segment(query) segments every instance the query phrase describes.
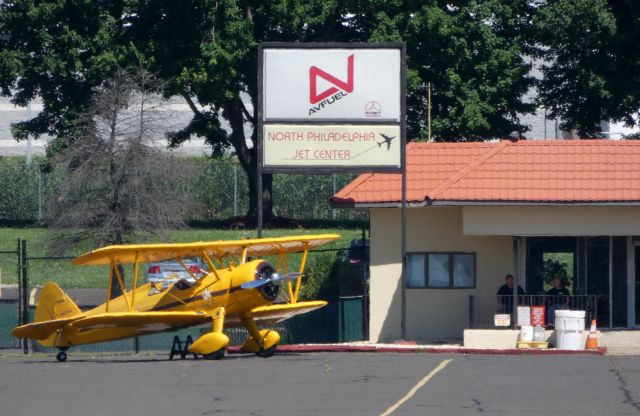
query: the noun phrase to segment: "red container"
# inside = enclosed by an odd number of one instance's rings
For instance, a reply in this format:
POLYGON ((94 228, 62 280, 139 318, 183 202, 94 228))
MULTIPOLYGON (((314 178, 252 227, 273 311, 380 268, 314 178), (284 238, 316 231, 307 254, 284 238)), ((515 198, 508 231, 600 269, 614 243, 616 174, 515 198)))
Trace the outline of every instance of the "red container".
POLYGON ((531 325, 534 327, 538 326, 540 327, 544 327, 545 325, 545 307, 543 306, 532 306, 531 309, 531 325))

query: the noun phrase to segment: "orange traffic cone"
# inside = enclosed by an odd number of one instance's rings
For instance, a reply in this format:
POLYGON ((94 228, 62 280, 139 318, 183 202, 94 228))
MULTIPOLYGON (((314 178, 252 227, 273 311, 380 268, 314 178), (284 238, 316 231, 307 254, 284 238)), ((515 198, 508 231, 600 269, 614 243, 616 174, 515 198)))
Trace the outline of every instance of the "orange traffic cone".
POLYGON ((591 326, 586 343, 586 349, 598 349, 598 340, 596 326, 596 319, 592 320, 591 326))

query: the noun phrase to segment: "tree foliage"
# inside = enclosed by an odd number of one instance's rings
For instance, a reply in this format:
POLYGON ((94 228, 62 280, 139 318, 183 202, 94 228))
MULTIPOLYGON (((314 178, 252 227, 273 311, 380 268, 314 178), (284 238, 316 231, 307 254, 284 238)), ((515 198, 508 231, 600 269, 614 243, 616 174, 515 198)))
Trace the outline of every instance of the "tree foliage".
POLYGON ((389 39, 405 41, 407 46, 409 138, 424 136, 427 120, 427 82, 432 86, 432 134, 439 141, 465 141, 505 137, 514 131, 522 134, 528 128, 520 123, 519 115, 533 111, 533 105, 524 101, 523 97, 534 82, 529 75, 530 65, 524 61, 530 29, 526 22, 532 8, 524 1, 449 1, 397 2, 391 14, 379 12, 372 15, 375 25, 371 39, 380 41, 389 39))
POLYGON ((10 95, 12 103, 25 107, 29 101, 41 97, 44 109, 36 117, 30 120, 14 124, 11 128, 16 139, 23 139, 30 135, 37 137, 45 134, 63 138, 68 136, 73 127, 73 120, 86 109, 91 97, 93 88, 100 85, 113 74, 118 62, 122 62, 127 49, 122 40, 123 28, 120 22, 123 8, 115 2, 99 2, 88 0, 58 1, 17 1, 5 2, 0 5, 0 88, 5 96, 10 95))
MULTIPOLYGON (((126 0, 99 2, 87 0, 53 0, 45 2, 14 0, 0 6, 0 87, 16 104, 23 105, 36 96, 42 96, 45 109, 36 119, 14 126, 17 138, 45 133, 69 138, 70 121, 89 104, 92 89, 101 85, 118 66, 146 65, 168 83, 163 93, 165 97, 181 95, 192 110, 193 118, 188 125, 170 135, 171 145, 176 146, 195 135, 204 137, 216 154, 231 146, 248 175, 250 194, 250 213, 255 215, 257 84, 257 43, 267 41, 313 42, 403 41, 407 44, 409 138, 418 138, 426 127, 426 83, 433 85, 433 135, 438 140, 477 140, 503 137, 514 131, 526 131, 517 115, 531 110, 531 105, 522 101, 532 81, 527 75, 529 68, 522 57, 527 47, 532 8, 527 0, 450 0, 347 1, 343 0, 210 0, 156 1, 126 0)), ((264 175, 266 217, 271 214, 271 175, 264 175)))
POLYGON ((604 120, 623 122, 630 127, 636 125, 633 117, 640 109, 640 56, 636 53, 640 39, 640 3, 630 0, 550 0, 536 13, 535 24, 539 49, 537 55, 546 61, 540 86, 540 103, 550 110, 551 117, 559 117, 563 119, 562 129, 577 129, 581 136, 593 136, 601 133, 600 122, 604 120))

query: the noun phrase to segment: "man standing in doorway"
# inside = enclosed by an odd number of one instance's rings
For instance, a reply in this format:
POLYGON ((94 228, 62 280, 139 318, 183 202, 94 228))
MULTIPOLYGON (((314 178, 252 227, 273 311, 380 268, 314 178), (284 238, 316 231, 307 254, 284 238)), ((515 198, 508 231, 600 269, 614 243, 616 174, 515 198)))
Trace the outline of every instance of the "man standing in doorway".
MULTIPOLYGON (((498 313, 503 313, 512 314, 513 310, 513 294, 514 276, 508 273, 505 277, 505 283, 498 289, 497 294, 497 299, 499 307, 498 313)), ((518 285, 518 295, 525 295, 525 291, 522 287, 518 285)))

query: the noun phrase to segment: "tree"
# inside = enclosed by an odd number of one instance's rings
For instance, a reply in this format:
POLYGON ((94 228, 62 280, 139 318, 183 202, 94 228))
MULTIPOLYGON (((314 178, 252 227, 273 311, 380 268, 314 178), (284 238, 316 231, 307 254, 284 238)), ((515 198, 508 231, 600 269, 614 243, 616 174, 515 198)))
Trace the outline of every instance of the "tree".
POLYGON ((63 179, 59 182, 48 203, 44 223, 60 232, 54 240, 55 249, 62 250, 81 242, 90 241, 95 245, 120 244, 124 242, 128 233, 137 232, 156 234, 170 228, 183 226, 184 213, 188 208, 181 193, 183 181, 188 174, 185 167, 168 154, 161 151, 150 142, 167 128, 160 111, 163 102, 157 94, 164 86, 143 69, 134 73, 119 69, 113 78, 95 92, 89 108, 74 122, 73 137, 66 151, 57 155, 55 159, 57 168, 62 170, 63 179))
POLYGON ((427 82, 432 85, 432 129, 434 138, 439 141, 473 141, 505 137, 514 131, 520 134, 526 132, 528 128, 520 123, 518 115, 533 112, 534 105, 522 99, 534 83, 529 74, 531 67, 524 59, 530 40, 530 16, 533 10, 529 1, 514 1, 495 0, 475 1, 395 1, 388 11, 371 13, 374 28, 371 39, 380 41, 390 39, 405 41, 407 46, 408 82, 408 134, 409 138, 424 137, 427 123, 427 82))
POLYGON ((53 151, 64 146, 77 116, 85 111, 91 99, 93 88, 97 87, 113 74, 118 64, 124 61, 129 49, 122 41, 123 28, 120 22, 123 10, 119 2, 98 2, 85 0, 38 2, 17 0, 0 4, 0 89, 4 96, 11 96, 12 103, 23 107, 39 96, 42 100, 44 109, 37 116, 30 120, 14 124, 12 128, 13 134, 19 141, 30 135, 37 137, 47 134, 59 139, 52 147, 53 151))
POLYGON ((549 116, 563 118, 562 128, 566 130, 576 129, 582 137, 598 136, 601 132, 601 120, 623 122, 628 126, 637 125, 633 117, 640 109, 640 57, 635 52, 640 41, 640 3, 628 0, 550 0, 536 13, 535 22, 539 47, 537 56, 545 60, 542 70, 544 76, 540 84, 540 103, 549 110, 549 116))
MULTIPOLYGON (((164 80, 171 80, 164 92, 165 97, 181 95, 194 113, 189 125, 169 136, 173 147, 195 135, 204 137, 216 154, 231 146, 248 175, 250 194, 249 217, 256 215, 257 43, 267 41, 315 42, 406 41, 408 57, 408 138, 417 138, 426 125, 425 84, 433 84, 433 132, 437 140, 479 140, 506 136, 514 130, 525 132, 516 115, 533 109, 522 98, 533 81, 527 76, 529 66, 521 59, 526 47, 531 8, 528 0, 378 1, 314 0, 215 0, 90 2, 81 0, 53 1, 44 6, 25 0, 16 0, 1 7, 0 31, 11 34, 4 42, 5 51, 0 57, 0 82, 6 94, 16 90, 14 102, 24 104, 26 99, 41 93, 46 104, 40 130, 29 124, 20 126, 25 133, 46 131, 64 136, 64 103, 76 96, 68 108, 81 108, 88 95, 77 97, 76 88, 86 92, 100 83, 100 76, 109 73, 117 63, 124 65, 147 65, 164 80), (73 42, 64 42, 56 38, 43 40, 41 33, 60 31, 57 26, 64 26, 73 42), (65 50, 73 50, 74 60, 61 54, 65 50), (44 78, 38 75, 41 69, 55 74, 44 78), (78 12, 69 12, 69 5, 77 6, 78 12), (36 72, 25 68, 36 63, 36 72)), ((265 218, 271 217, 271 175, 263 175, 265 218)))

